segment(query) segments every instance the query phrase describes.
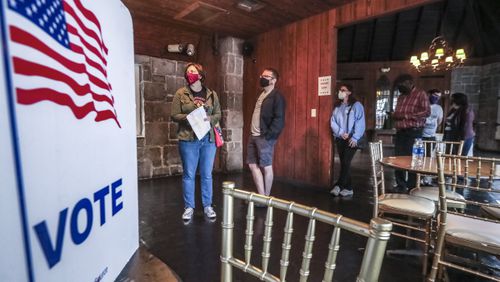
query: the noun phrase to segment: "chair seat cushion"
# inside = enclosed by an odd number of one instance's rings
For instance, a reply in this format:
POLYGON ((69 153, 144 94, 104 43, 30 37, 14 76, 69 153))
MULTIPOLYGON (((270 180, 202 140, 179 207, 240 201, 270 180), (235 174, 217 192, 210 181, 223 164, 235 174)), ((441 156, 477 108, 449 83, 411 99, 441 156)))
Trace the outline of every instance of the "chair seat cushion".
MULTIPOLYGON (((425 198, 434 201, 436 204, 439 200, 439 187, 425 187, 423 188, 415 188, 410 190, 409 194, 415 196, 425 198)), ((446 190, 447 202, 449 208, 464 209, 465 207, 464 197, 460 194, 454 191, 446 190), (458 201, 451 200, 456 198, 458 201)))
POLYGON ((489 207, 483 206, 481 207, 484 212, 490 216, 496 219, 500 220, 500 208, 493 207, 489 207))
POLYGON ((453 214, 447 214, 447 221, 446 230, 447 240, 451 240, 453 243, 471 247, 476 249, 480 249, 491 253, 500 254, 500 223, 491 222, 467 217, 453 214))
POLYGON ((408 215, 426 218, 432 217, 435 213, 436 208, 434 202, 430 200, 420 197, 410 195, 406 194, 384 194, 379 197, 379 209, 382 211, 406 215, 408 215))

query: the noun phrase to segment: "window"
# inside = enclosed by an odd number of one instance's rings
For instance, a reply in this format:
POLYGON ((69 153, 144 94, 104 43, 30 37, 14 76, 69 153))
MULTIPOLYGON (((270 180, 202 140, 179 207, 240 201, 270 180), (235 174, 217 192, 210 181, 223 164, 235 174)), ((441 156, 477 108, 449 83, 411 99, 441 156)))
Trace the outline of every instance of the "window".
POLYGON ((393 100, 392 104, 391 111, 392 112, 396 109, 397 101, 400 95, 400 93, 398 89, 397 88, 393 90, 393 100))
POLYGON ((376 83, 376 94, 375 129, 392 129, 392 121, 390 120, 390 116, 394 111, 396 107, 398 98, 401 95, 397 88, 394 88, 391 92, 391 83, 387 76, 381 75, 376 83))
POLYGON ((144 107, 143 86, 141 72, 142 74, 142 68, 140 64, 136 64, 134 69, 135 77, 135 94, 136 100, 135 98, 136 110, 136 135, 139 137, 144 137, 144 107))
POLYGON ((388 117, 388 112, 391 112, 391 99, 390 82, 387 76, 383 75, 377 80, 376 85, 377 88, 376 93, 376 105, 375 116, 376 114, 375 121, 375 129, 381 129, 385 128, 386 121, 388 117))
POLYGON ((390 91, 388 90, 377 90, 376 95, 377 93, 376 108, 376 122, 375 129, 380 129, 384 128, 384 124, 387 118, 387 112, 390 112, 390 91))

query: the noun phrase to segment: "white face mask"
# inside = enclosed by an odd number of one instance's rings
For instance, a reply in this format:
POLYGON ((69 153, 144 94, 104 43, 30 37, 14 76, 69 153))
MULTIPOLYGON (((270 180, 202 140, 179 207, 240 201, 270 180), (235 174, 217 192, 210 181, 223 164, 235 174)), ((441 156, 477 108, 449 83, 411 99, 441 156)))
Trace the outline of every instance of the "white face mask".
POLYGON ((344 100, 346 96, 346 92, 342 91, 339 91, 338 93, 338 97, 340 100, 344 100))

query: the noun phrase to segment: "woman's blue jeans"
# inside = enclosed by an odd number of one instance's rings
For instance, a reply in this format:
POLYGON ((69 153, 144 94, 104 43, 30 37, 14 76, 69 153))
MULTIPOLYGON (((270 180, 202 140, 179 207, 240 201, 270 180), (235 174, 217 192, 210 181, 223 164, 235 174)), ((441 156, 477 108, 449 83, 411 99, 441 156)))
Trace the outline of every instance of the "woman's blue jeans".
POLYGON ((179 141, 179 149, 183 167, 183 195, 185 208, 190 207, 194 209, 195 207, 195 180, 197 168, 199 167, 201 182, 202 203, 204 207, 211 206, 212 204, 212 185, 212 173, 216 150, 215 143, 209 143, 209 133, 205 137, 200 140, 188 141, 179 141))
POLYGON ((475 137, 471 137, 464 140, 464 141, 462 153, 463 156, 467 156, 467 155, 473 144, 474 138, 475 137))

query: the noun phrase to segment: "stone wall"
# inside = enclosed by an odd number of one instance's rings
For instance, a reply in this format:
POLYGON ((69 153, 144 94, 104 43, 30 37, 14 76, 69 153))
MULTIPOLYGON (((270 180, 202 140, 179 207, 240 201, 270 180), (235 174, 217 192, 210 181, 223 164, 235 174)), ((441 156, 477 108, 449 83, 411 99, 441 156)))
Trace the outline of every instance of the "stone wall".
POLYGON ((219 73, 219 95, 221 100, 222 112, 222 119, 223 135, 226 140, 221 152, 221 165, 224 171, 230 171, 241 170, 243 167, 243 144, 242 140, 243 126, 243 57, 241 53, 242 40, 233 38, 226 38, 221 41, 220 51, 221 57, 221 65, 219 73))
POLYGON ((461 92, 467 95, 469 103, 477 114, 478 111, 482 71, 482 66, 464 66, 466 67, 457 68, 452 71, 451 82, 451 94, 457 92, 461 92))
POLYGON ((170 119, 170 112, 172 100, 176 90, 186 84, 183 75, 185 67, 185 62, 174 61, 146 56, 135 55, 135 63, 140 65, 141 70, 140 77, 140 87, 143 98, 145 135, 137 138, 138 149, 138 170, 139 178, 148 178, 173 175, 182 173, 182 166, 178 150, 176 135, 177 128, 177 124, 170 119))
POLYGON ((476 144, 479 149, 486 150, 500 151, 500 127, 496 125, 500 122, 500 117, 498 101, 500 97, 500 63, 493 63, 481 66, 467 66, 459 68, 453 70, 451 82, 451 93, 458 92, 462 92, 468 95, 469 101, 474 110, 476 116, 475 120, 476 140, 476 144))
POLYGON ((492 64, 484 65, 482 69, 480 104, 480 111, 476 120, 480 122, 476 128, 478 145, 480 149, 489 150, 500 151, 500 115, 499 111, 500 87, 500 63, 494 63, 492 64), (486 121, 486 125, 482 123, 486 121))

